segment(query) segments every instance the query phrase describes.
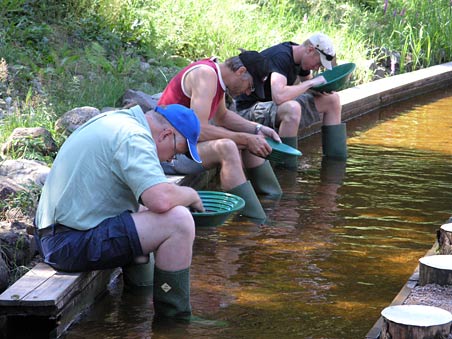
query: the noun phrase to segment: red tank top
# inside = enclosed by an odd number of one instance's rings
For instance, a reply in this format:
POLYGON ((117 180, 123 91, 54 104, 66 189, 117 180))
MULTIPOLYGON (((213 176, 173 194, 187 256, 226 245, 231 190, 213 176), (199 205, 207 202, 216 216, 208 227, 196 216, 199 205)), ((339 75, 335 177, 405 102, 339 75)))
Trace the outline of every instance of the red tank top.
POLYGON ((206 65, 210 67, 214 70, 217 75, 217 88, 216 93, 213 99, 211 104, 211 108, 209 116, 209 120, 213 118, 218 108, 219 104, 223 98, 225 91, 221 85, 219 78, 220 78, 219 72, 217 68, 218 65, 211 59, 202 59, 187 66, 178 73, 168 84, 162 94, 158 102, 158 105, 180 104, 190 108, 191 98, 185 95, 182 89, 182 80, 187 71, 188 71, 194 67, 199 67, 199 65, 206 65))

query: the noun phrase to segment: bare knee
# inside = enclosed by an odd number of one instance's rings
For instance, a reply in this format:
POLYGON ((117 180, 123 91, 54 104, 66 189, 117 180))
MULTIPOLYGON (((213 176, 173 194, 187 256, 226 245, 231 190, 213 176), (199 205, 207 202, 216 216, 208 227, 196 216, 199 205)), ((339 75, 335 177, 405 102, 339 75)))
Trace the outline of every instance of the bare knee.
POLYGON ((278 109, 277 115, 279 122, 280 123, 293 124, 297 127, 299 123, 301 118, 301 107, 299 103, 295 101, 292 101, 294 100, 283 103, 278 109))
POLYGON ((341 111, 341 107, 340 98, 338 93, 335 92, 328 95, 317 97, 315 97, 315 103, 317 108, 319 112, 325 113, 334 112, 339 112, 341 111))
POLYGON ((333 111, 338 112, 342 111, 341 110, 341 107, 340 98, 339 94, 335 92, 328 96, 330 101, 330 105, 331 105, 333 111))
POLYGON ((333 124, 337 124, 341 122, 341 107, 340 98, 338 93, 333 93, 326 96, 321 97, 321 101, 322 100, 319 104, 318 111, 324 113, 323 123, 328 125, 333 124))
POLYGON ((223 162, 225 161, 228 162, 240 163, 241 161, 240 153, 237 146, 235 142, 230 139, 218 139, 215 146, 218 153, 223 162))
POLYGON ((181 237, 189 241, 193 242, 195 237, 195 227, 192 215, 186 207, 182 206, 176 206, 171 210, 169 215, 171 222, 168 226, 172 228, 171 234, 176 236, 181 237))

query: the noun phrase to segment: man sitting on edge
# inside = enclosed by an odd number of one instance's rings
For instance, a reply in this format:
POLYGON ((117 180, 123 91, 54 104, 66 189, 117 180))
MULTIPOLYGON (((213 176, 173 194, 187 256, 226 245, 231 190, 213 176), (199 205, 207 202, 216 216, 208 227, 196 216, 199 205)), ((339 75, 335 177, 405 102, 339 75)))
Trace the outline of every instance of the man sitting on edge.
MULTIPOLYGON (((266 81, 264 87, 265 92, 264 96, 259 96, 255 93, 248 93, 240 95, 235 101, 238 114, 246 119, 277 129, 283 143, 298 148, 298 131, 322 120, 322 138, 323 154, 327 157, 346 159, 347 155, 346 140, 346 126, 341 121, 341 107, 339 95, 335 93, 322 93, 306 92, 312 87, 326 82, 323 76, 312 78, 311 70, 318 70, 321 66, 331 70, 335 52, 332 42, 329 37, 321 33, 315 33, 301 45, 291 42, 281 43, 264 50, 260 53, 268 59, 271 74, 266 81)), ((292 168, 297 166, 295 158, 290 162, 286 162, 286 167, 292 168)))
POLYGON ((193 243, 195 235, 194 221, 188 207, 198 211, 204 211, 201 199, 194 189, 169 183, 160 165, 160 161, 170 161, 176 153, 189 154, 197 163, 201 162, 196 146, 200 131, 200 123, 193 111, 181 105, 160 106, 144 114, 139 106, 101 114, 92 118, 71 134, 59 151, 44 185, 37 210, 35 221, 35 238, 44 262, 61 271, 76 272, 124 267, 125 278, 134 278, 134 270, 138 279, 154 282, 153 292, 155 315, 154 319, 170 319, 189 321, 191 317, 189 268, 191 264, 193 243), (150 252, 155 255, 155 268, 141 270, 149 260, 150 252), (155 277, 138 275, 153 271, 155 277), (130 267, 132 276, 126 275, 130 267))
POLYGON ((168 84, 159 100, 158 104, 167 104, 178 103, 194 109, 201 123, 200 141, 198 145, 199 153, 203 161, 202 165, 195 162, 183 155, 178 155, 173 162, 162 165, 166 174, 188 174, 202 171, 220 166, 220 181, 223 189, 244 199, 246 204, 242 214, 248 217, 259 219, 265 219, 266 215, 255 193, 281 195, 281 189, 269 162, 263 159, 272 151, 264 137, 271 137, 280 143, 280 138, 273 129, 247 120, 226 108, 225 93, 227 92, 233 97, 245 93, 250 94, 254 92, 263 93, 263 84, 268 74, 268 69, 266 59, 256 51, 244 51, 239 55, 228 59, 221 64, 214 58, 200 60, 189 65, 179 72, 168 84), (242 160, 248 176, 248 181, 242 166, 242 160))

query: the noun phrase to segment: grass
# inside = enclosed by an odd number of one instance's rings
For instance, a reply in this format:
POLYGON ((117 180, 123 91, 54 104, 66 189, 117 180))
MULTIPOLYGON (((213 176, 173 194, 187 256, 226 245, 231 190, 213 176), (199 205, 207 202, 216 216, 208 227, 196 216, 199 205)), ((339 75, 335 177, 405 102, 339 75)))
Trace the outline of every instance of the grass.
POLYGON ((351 85, 372 81, 373 73, 367 67, 370 58, 376 59, 381 47, 401 55, 400 72, 419 69, 450 60, 452 53, 450 43, 452 39, 452 4, 450 0, 324 0, 320 1, 260 0, 161 0, 152 2, 143 0, 70 0, 63 3, 56 0, 31 1, 27 0, 0 0, 0 104, 9 97, 12 102, 13 113, 0 121, 0 143, 4 141, 15 127, 42 126, 53 132, 53 124, 60 115, 75 107, 88 105, 100 108, 120 105, 121 97, 129 87, 152 94, 162 91, 168 81, 181 67, 198 58, 215 55, 223 60, 238 53, 239 48, 260 50, 276 43, 288 40, 301 42, 315 31, 323 31, 332 37, 335 43, 339 62, 355 62, 357 66, 351 85), (149 62, 152 66, 147 71, 141 68, 142 62, 149 62))

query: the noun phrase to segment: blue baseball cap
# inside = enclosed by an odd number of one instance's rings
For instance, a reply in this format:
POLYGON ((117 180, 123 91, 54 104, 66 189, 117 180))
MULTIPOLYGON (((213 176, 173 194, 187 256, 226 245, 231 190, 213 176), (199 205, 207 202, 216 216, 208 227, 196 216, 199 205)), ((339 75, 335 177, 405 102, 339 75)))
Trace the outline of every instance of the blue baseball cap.
POLYGON ((190 155, 193 160, 198 163, 203 163, 197 151, 197 144, 200 133, 200 123, 197 116, 193 110, 179 104, 171 104, 167 105, 157 106, 154 110, 164 116, 173 127, 182 135, 186 138, 189 152, 190 155))

